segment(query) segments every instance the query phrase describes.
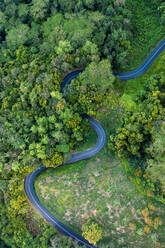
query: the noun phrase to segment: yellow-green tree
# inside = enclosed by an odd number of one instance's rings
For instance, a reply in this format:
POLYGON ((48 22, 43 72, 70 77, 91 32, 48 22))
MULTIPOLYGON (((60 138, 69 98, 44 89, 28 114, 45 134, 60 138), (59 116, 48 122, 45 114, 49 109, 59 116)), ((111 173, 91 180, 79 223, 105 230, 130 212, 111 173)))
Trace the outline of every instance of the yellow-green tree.
POLYGON ((96 245, 97 242, 102 239, 102 228, 96 223, 92 222, 89 220, 88 222, 82 225, 82 236, 89 241, 89 243, 96 245))

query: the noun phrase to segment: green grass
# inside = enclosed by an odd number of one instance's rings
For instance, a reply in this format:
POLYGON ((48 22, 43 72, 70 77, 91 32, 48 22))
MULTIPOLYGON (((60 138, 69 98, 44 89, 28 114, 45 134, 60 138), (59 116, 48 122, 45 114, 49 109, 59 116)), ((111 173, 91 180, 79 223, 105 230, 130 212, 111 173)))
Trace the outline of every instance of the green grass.
POLYGON ((65 154, 64 155, 64 161, 65 161, 71 157, 73 153, 74 154, 75 153, 84 151, 91 148, 96 144, 97 140, 97 136, 94 130, 93 129, 89 129, 91 130, 89 131, 87 140, 84 143, 84 140, 81 144, 80 142, 80 145, 73 150, 65 154))
POLYGON ((159 72, 161 72, 162 68, 162 61, 165 56, 165 51, 163 51, 156 59, 147 71, 141 76, 137 77, 137 78, 125 81, 121 81, 118 79, 116 79, 115 85, 115 89, 119 91, 121 94, 122 95, 120 99, 122 106, 126 107, 128 109, 132 109, 132 110, 137 107, 134 101, 136 100, 137 94, 138 94, 143 91, 144 86, 147 84, 149 77, 150 77, 156 73, 159 72))
POLYGON ((133 0, 127 0, 126 5, 127 8, 131 11, 133 15, 131 21, 132 26, 134 34, 133 40, 132 40, 131 44, 131 48, 128 57, 128 62, 123 68, 123 72, 132 70, 138 67, 150 53, 153 49, 160 41, 164 36, 165 34, 165 30, 163 26, 164 25, 160 25, 160 19, 159 14, 157 9, 150 0, 140 0, 142 1, 137 0, 131 1, 133 0))
MULTIPOLYGON (((145 222, 140 210, 147 208, 149 203, 154 203, 156 210, 154 211, 150 211, 150 217, 153 219, 159 216, 165 224, 164 206, 150 198, 145 197, 138 192, 133 182, 128 179, 125 171, 119 159, 110 151, 106 145, 102 151, 93 158, 89 160, 48 170, 40 175, 35 182, 35 187, 38 195, 43 205, 49 209, 51 213, 77 233, 81 234, 81 227, 87 217, 91 217, 102 225, 103 229, 103 239, 97 245, 101 248, 105 244, 109 244, 113 243, 114 247, 149 248, 156 247, 154 243, 160 242, 162 248, 165 241, 163 233, 165 232, 165 225, 160 226, 157 231, 151 226, 151 234, 146 234, 144 231, 145 222)), ((97 114, 100 122, 104 119, 104 123, 103 124, 108 134, 112 131, 112 128, 108 128, 114 123, 113 118, 116 118, 116 111, 107 113, 103 113, 97 114)), ((82 151, 85 148, 91 147, 95 142, 96 137, 93 131, 87 143, 80 146, 78 150, 82 151)))

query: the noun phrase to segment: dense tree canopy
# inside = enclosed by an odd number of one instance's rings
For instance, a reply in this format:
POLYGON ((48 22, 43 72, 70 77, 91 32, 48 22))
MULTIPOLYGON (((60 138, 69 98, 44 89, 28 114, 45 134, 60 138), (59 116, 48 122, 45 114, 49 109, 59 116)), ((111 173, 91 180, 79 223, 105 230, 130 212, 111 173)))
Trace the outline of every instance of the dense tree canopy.
POLYGON ((66 95, 68 100, 74 108, 79 109, 79 112, 83 114, 95 115, 96 114, 96 110, 104 104, 107 98, 108 93, 108 89, 109 90, 113 88, 113 83, 115 78, 113 74, 112 73, 111 66, 108 60, 103 60, 97 63, 95 62, 90 63, 88 67, 85 70, 85 71, 80 74, 78 78, 72 81, 71 85, 67 86, 69 87, 65 89, 64 95, 66 95))
MULTIPOLYGON (((84 117, 84 113, 95 117, 98 110, 108 107, 120 98, 120 93, 114 97, 114 93, 117 82, 113 74, 114 71, 124 70, 125 66, 129 64, 134 40, 137 41, 137 35, 142 47, 144 42, 145 27, 145 21, 155 19, 162 33, 165 22, 165 2, 161 0, 144 0, 140 2, 142 7, 149 16, 143 19, 136 8, 138 1, 119 0, 16 0, 0 0, 0 7, 0 247, 29 248, 66 247, 70 248, 79 247, 69 239, 58 236, 56 231, 42 220, 30 206, 23 190, 23 179, 32 171, 42 165, 55 167, 61 164, 70 151, 86 140, 89 130, 89 122, 84 117), (62 78, 69 71, 80 67, 85 68, 78 78, 72 81, 71 85, 65 88, 63 95, 61 91, 62 78)), ((148 79, 148 85, 142 95, 133 104, 139 106, 134 114, 130 111, 123 110, 126 114, 120 128, 112 136, 112 142, 119 155, 134 156, 145 156, 145 162, 143 168, 148 174, 153 182, 158 185, 160 194, 165 192, 164 176, 165 171, 164 160, 164 109, 165 105, 163 64, 162 60, 162 66, 157 74, 148 79)))

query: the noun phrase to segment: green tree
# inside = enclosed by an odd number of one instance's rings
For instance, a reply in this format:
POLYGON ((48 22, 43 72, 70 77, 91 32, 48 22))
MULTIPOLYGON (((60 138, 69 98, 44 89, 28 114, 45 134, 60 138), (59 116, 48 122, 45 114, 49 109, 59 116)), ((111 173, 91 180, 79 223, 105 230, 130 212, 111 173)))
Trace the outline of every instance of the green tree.
POLYGON ((0 12, 0 31, 1 33, 4 29, 6 22, 6 18, 5 14, 1 11, 0 12))
POLYGON ((80 78, 82 86, 85 86, 94 84, 99 92, 104 92, 108 89, 111 89, 115 78, 112 72, 111 65, 108 60, 103 60, 97 63, 95 62, 93 62, 87 67, 83 73, 81 73, 80 78))
POLYGON ((48 37, 51 36, 52 32, 58 27, 58 30, 62 24, 63 26, 64 20, 64 18, 62 14, 60 13, 59 13, 55 15, 51 17, 50 17, 44 22, 42 23, 41 28, 42 31, 45 39, 46 37, 49 41, 50 38, 48 37))
POLYGON ((16 17, 17 5, 15 3, 11 2, 7 4, 5 10, 5 15, 9 17, 9 18, 14 17, 16 17))
POLYGON ((86 40, 90 40, 92 36, 93 26, 93 25, 88 18, 84 17, 82 19, 82 17, 80 18, 74 18, 67 20, 65 20, 63 28, 64 32, 67 34, 67 38, 71 43, 75 49, 81 46, 83 46, 86 41, 86 40))
POLYGON ((153 129, 153 132, 152 141, 149 147, 147 149, 146 147, 146 152, 150 155, 150 159, 147 160, 147 172, 149 176, 154 183, 159 183, 161 187, 163 194, 165 194, 165 182, 164 178, 165 172, 165 138, 164 140, 165 132, 165 123, 161 121, 159 122, 161 123, 156 123, 153 129))
POLYGON ((36 22, 40 22, 41 20, 46 19, 49 8, 49 0, 32 0, 32 5, 30 9, 30 13, 32 17, 36 22))
POLYGON ((65 40, 66 41, 59 41, 58 47, 56 49, 56 53, 60 56, 65 55, 63 54, 71 53, 69 52, 73 51, 73 49, 69 41, 65 40))
POLYGON ((89 241, 89 243, 96 245, 97 242, 102 239, 102 229, 98 224, 93 222, 93 223, 89 220, 88 222, 82 225, 82 236, 89 241))
POLYGON ((18 5, 18 15, 22 22, 25 23, 28 21, 29 15, 29 5, 22 3, 18 5))
POLYGON ((29 31, 30 33, 30 27, 29 29, 28 25, 24 24, 19 24, 17 27, 13 28, 12 29, 8 31, 6 38, 7 45, 9 49, 14 50, 20 46, 20 45, 29 44, 30 40, 29 31))
POLYGON ((83 53, 84 52, 86 57, 87 57, 89 62, 93 61, 94 62, 98 62, 100 59, 99 54, 99 50, 96 44, 91 42, 92 41, 88 41, 88 39, 82 48, 83 53))

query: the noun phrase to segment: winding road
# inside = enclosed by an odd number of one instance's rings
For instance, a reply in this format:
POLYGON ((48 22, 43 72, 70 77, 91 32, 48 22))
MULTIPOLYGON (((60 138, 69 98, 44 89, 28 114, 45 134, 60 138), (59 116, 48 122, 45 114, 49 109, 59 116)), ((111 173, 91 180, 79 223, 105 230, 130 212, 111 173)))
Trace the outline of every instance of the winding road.
MULTIPOLYGON (((40 167, 40 168, 31 173, 25 178, 24 182, 24 186, 25 192, 32 205, 38 210, 45 220, 51 224, 61 233, 71 238, 76 241, 79 245, 83 245, 89 248, 99 248, 89 243, 89 242, 81 236, 77 234, 70 229, 57 219, 42 205, 37 196, 35 191, 34 184, 37 175, 48 168, 44 167, 40 167)), ((88 116, 85 117, 89 119, 91 127, 94 129, 98 137, 96 145, 92 148, 86 151, 75 154, 73 154, 71 158, 67 160, 64 164, 70 164, 82 160, 90 158, 97 154, 104 146, 106 142, 106 134, 104 129, 99 122, 88 116)), ((123 81, 132 79, 141 75, 146 71, 153 62, 165 48, 165 38, 159 44, 151 53, 143 63, 136 69, 127 73, 123 73, 119 74, 115 73, 115 76, 120 78, 123 81)), ((71 82, 71 80, 77 77, 83 70, 76 70, 76 71, 69 73, 63 80, 61 87, 61 91, 63 92, 64 87, 71 82)))

